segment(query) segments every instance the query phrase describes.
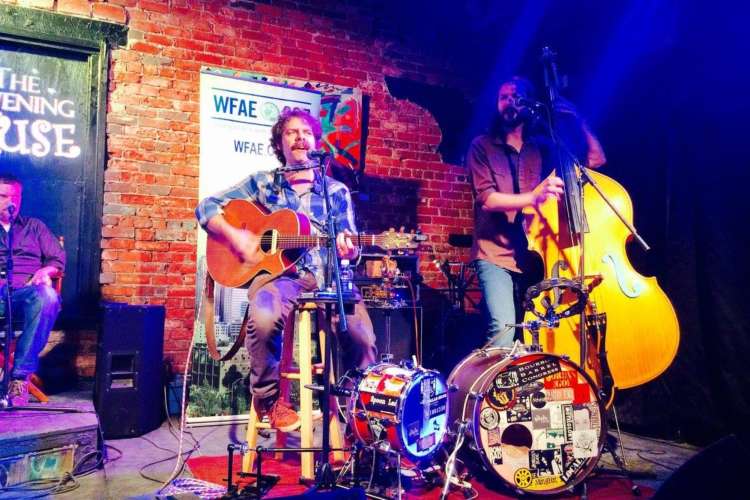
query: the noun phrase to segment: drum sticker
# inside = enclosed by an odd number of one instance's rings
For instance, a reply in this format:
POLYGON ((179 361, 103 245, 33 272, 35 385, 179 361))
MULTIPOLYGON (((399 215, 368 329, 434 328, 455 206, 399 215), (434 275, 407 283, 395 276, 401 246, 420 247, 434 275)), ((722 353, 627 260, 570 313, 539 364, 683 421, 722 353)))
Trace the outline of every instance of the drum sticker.
POLYGON ((573 405, 574 423, 574 430, 586 430, 592 428, 591 423, 590 413, 588 408, 582 407, 578 405, 573 405))
MULTIPOLYGON (((574 405, 574 411, 576 412, 586 410, 588 416, 589 422, 589 428, 599 430, 597 429, 601 429, 601 417, 600 410, 599 406, 595 403, 587 403, 580 405, 574 405)), ((587 427, 579 427, 576 423, 576 429, 584 429, 587 427)))
POLYGON ((385 431, 383 424, 381 423, 381 419, 377 418, 369 418, 370 429, 376 441, 382 439, 385 431))
POLYGON ((499 389, 509 389, 514 388, 520 385, 517 370, 512 368, 505 371, 501 371, 496 377, 494 381, 495 387, 499 389))
POLYGON ((551 389, 572 387, 576 384, 579 375, 577 371, 570 370, 560 371, 544 379, 544 387, 547 389, 551 389))
POLYGON ((532 429, 546 429, 550 427, 550 414, 549 410, 531 410, 532 418, 532 429))
POLYGON ((563 422, 565 437, 565 442, 572 442, 573 437, 572 435, 574 430, 573 409, 572 405, 562 405, 563 415, 563 422))
POLYGON ((562 452, 563 470, 561 477, 566 484, 576 475, 579 470, 581 470, 586 463, 586 459, 579 459, 574 457, 574 452, 573 445, 568 443, 561 447, 562 452))
POLYGON ((489 430, 495 429, 499 423, 499 415, 497 411, 490 406, 486 406, 480 413, 480 424, 484 429, 489 430))
POLYGON ((533 407, 539 409, 546 407, 546 397, 544 393, 540 391, 538 391, 531 394, 531 402, 533 407))
POLYGON ((387 396, 392 396, 396 397, 400 396, 405 386, 407 381, 403 379, 388 376, 383 380, 382 389, 382 393, 387 396))
POLYGON ((540 393, 544 386, 541 382, 536 381, 522 386, 518 389, 518 395, 529 395, 535 393, 540 393))
POLYGON ((430 450, 434 447, 436 438, 435 434, 431 433, 418 441, 417 446, 418 451, 430 450))
POLYGON ((495 465, 501 465, 503 462, 503 455, 501 446, 494 446, 490 445, 490 446, 487 450, 487 456, 490 462, 495 465))
POLYGON ((551 357, 543 357, 543 358, 520 365, 513 366, 513 369, 517 372, 518 384, 520 385, 524 385, 535 380, 548 377, 561 371, 560 361, 558 359, 551 357))
POLYGON ((598 453, 598 448, 597 444, 598 438, 598 433, 594 430, 578 430, 572 432, 573 450, 574 459, 583 459, 596 457, 598 453))
POLYGON ((527 422, 531 421, 531 411, 529 399, 529 396, 518 397, 515 405, 508 409, 506 413, 507 417, 507 422, 510 423, 527 422))
POLYGON ((487 442, 488 446, 493 447, 500 446, 502 443, 502 433, 497 427, 487 432, 487 442))
POLYGON ((514 476, 514 481, 516 485, 520 488, 526 488, 531 485, 533 476, 528 468, 520 468, 515 471, 514 476))
POLYGON ((562 405, 558 404, 551 404, 548 408, 550 415, 550 428, 554 429, 558 429, 562 430, 564 426, 563 422, 563 418, 562 405))
POLYGON ((407 440, 409 444, 414 443, 418 440, 420 436, 421 426, 421 422, 415 421, 408 424, 407 429, 407 440))
POLYGON ((385 413, 395 414, 398 405, 399 399, 396 397, 380 395, 381 394, 373 394, 370 399, 365 405, 367 410, 385 413))
POLYGON ((573 388, 550 388, 546 390, 546 399, 549 401, 555 401, 572 402, 575 396, 573 388))
POLYGON ((560 449, 550 449, 546 450, 531 450, 529 458, 530 464, 530 469, 534 472, 536 476, 559 476, 563 473, 562 458, 562 454, 560 449))
POLYGON ((515 397, 515 389, 500 389, 493 387, 488 392, 486 396, 488 403, 496 409, 501 410, 514 403, 515 397))
POLYGON ((433 417, 446 414, 447 410, 448 394, 444 393, 429 401, 428 418, 432 419, 433 417))
POLYGON ((565 442, 564 433, 562 429, 547 429, 543 432, 541 432, 538 444, 535 448, 538 449, 552 449, 550 448, 559 449, 565 442))
POLYGON ((365 377, 360 386, 360 392, 376 392, 379 384, 382 379, 382 376, 375 374, 371 373, 365 377))

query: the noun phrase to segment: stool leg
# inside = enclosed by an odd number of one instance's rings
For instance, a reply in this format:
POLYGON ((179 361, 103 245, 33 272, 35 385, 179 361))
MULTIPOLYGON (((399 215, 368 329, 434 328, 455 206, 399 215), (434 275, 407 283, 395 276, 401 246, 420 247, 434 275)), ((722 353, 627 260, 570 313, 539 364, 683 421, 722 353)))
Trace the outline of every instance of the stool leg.
POLYGON ((253 472, 256 452, 254 451, 257 445, 258 430, 257 426, 258 422, 258 415, 255 408, 255 404, 251 403, 250 408, 250 412, 247 426, 246 439, 249 450, 243 457, 242 468, 242 472, 246 473, 253 472))
MULTIPOLYGON (((303 308, 300 312, 300 318, 298 330, 299 338, 299 367, 300 375, 299 382, 301 429, 300 444, 301 448, 312 448, 313 441, 312 402, 313 398, 312 391, 304 387, 312 382, 312 349, 311 342, 312 328, 311 311, 303 308)), ((301 479, 314 479, 314 453, 304 452, 301 455, 301 479)))
MULTIPOLYGON (((343 436, 338 418, 338 399, 331 395, 330 402, 331 416, 329 421, 330 443, 332 448, 344 448, 343 436)), ((324 329, 320 329, 318 334, 321 353, 326 353, 326 333, 324 329)), ((334 462, 342 462, 346 459, 343 451, 333 451, 333 458, 334 462)), ((336 384, 335 375, 333 371, 333 367, 331 367, 329 380, 332 387, 336 384)))

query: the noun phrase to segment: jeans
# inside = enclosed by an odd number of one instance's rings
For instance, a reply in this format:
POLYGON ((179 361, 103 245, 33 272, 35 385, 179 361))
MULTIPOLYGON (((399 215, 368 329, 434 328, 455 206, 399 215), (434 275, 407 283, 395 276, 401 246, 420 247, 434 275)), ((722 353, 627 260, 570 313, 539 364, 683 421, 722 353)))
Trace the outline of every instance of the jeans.
POLYGON ((511 347, 515 339, 515 328, 505 326, 516 323, 516 305, 515 301, 516 285, 519 275, 489 262, 477 259, 474 263, 483 297, 482 308, 486 323, 488 344, 494 347, 511 347))
MULTIPOLYGON (((286 322, 290 319, 301 293, 317 290, 317 283, 312 275, 306 274, 301 277, 282 276, 264 284, 259 287, 251 287, 248 292, 249 304, 246 347, 250 355, 250 384, 254 399, 259 400, 262 407, 268 407, 277 399, 279 388, 279 364, 282 346, 282 335, 286 322)), ((365 368, 376 361, 377 351, 372 323, 362 301, 355 303, 353 315, 347 315, 348 336, 338 339, 345 360, 359 368, 365 368)))
MULTIPOLYGON (((39 354, 45 346, 61 307, 59 296, 52 287, 45 285, 33 285, 13 290, 11 294, 13 320, 23 318, 22 332, 16 343, 14 363, 11 378, 16 379, 25 379, 37 370, 39 354)), ((5 316, 5 286, 0 291, 0 310, 5 316)), ((5 319, 0 326, 0 331, 6 331, 5 319)))

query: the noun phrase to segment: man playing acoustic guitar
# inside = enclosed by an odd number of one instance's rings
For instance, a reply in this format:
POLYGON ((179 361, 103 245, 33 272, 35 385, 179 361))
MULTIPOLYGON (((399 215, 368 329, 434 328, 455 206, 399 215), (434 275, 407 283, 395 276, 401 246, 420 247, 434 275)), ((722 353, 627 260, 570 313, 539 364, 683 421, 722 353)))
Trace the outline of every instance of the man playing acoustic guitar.
MULTIPOLYGON (((313 248, 305 251, 292 269, 279 276, 267 275, 254 279, 248 291, 249 303, 246 344, 250 357, 250 381, 254 406, 261 416, 268 416, 272 427, 287 432, 297 429, 300 424, 299 415, 279 398, 279 364, 282 332, 301 294, 315 290, 324 284, 326 248, 313 248)), ((259 172, 248 177, 240 183, 201 201, 196 210, 196 215, 202 227, 213 236, 224 239, 241 261, 250 265, 258 264, 264 258, 260 247, 261 235, 234 226, 227 221, 222 209, 229 201, 240 199, 252 201, 272 212, 286 208, 305 215, 311 220, 313 234, 325 227, 326 216, 320 173, 316 167, 294 171, 278 172, 259 172)), ((271 132, 272 148, 283 166, 303 165, 310 162, 309 153, 319 147, 322 134, 321 123, 306 111, 292 110, 282 113, 271 132)), ((351 315, 347 315, 348 336, 339 340, 346 359, 358 368, 364 368, 375 361, 377 353, 372 323, 361 299, 351 315)), ((340 258, 355 259, 359 251, 350 238, 356 231, 351 197, 346 185, 327 177, 327 185, 338 233, 336 237, 336 247, 340 258)))

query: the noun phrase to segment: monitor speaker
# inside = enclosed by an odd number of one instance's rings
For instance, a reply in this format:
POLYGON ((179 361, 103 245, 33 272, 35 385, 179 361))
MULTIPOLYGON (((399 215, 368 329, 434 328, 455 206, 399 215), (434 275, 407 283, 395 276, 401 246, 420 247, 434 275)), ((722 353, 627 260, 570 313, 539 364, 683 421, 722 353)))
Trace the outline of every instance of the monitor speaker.
POLYGON ((101 329, 98 342, 94 401, 105 438, 119 438, 140 436, 158 427, 164 419, 163 384, 163 347, 165 310, 163 306, 149 305, 135 305, 116 303, 103 303, 101 310, 101 329))
POLYGON ((397 363, 403 360, 411 360, 413 355, 417 354, 414 324, 414 318, 415 312, 420 333, 420 351, 421 343, 422 307, 387 308, 373 307, 368 307, 368 311, 372 321, 380 360, 382 355, 388 353, 392 354, 392 362, 397 363))

